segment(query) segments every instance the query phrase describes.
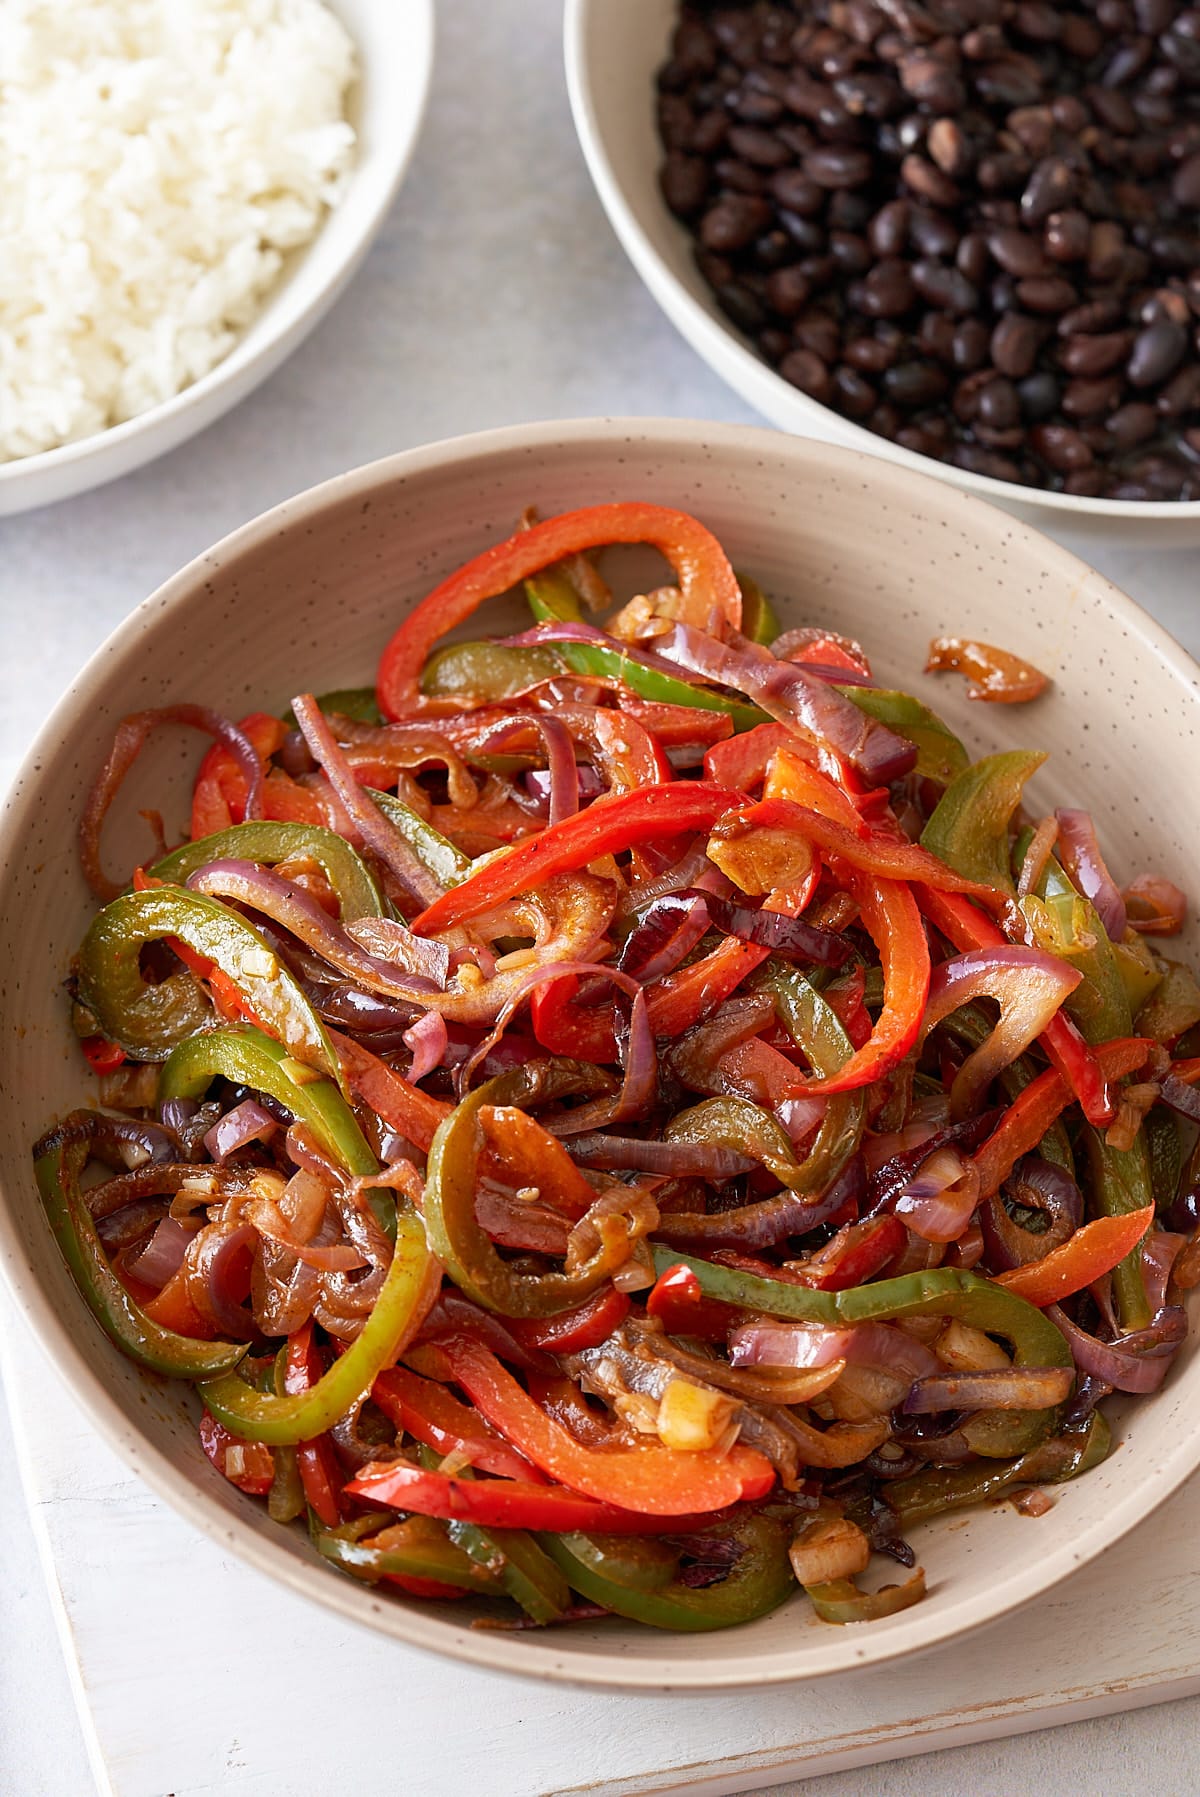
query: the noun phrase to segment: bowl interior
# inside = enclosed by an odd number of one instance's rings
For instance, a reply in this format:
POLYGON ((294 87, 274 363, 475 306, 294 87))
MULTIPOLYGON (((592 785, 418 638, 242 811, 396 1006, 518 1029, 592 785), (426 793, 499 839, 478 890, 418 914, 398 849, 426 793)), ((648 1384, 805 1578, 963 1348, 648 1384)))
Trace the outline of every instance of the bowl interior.
POLYGON ((212 421, 280 364, 338 295, 359 264, 387 212, 415 146, 433 68, 433 0, 407 0, 403 6, 380 6, 376 0, 329 0, 357 47, 358 77, 347 95, 347 115, 358 136, 356 156, 338 205, 326 214, 311 242, 287 256, 280 277, 232 348, 208 373, 159 406, 104 431, 35 456, 0 464, 0 515, 61 498, 120 475, 180 443, 212 421))
POLYGON ((662 154, 655 121, 656 72, 666 56, 680 0, 566 0, 565 49, 568 81, 576 127, 596 187, 616 233, 642 279, 679 330, 709 365, 766 418, 787 431, 858 448, 982 495, 1032 521, 1109 534, 1123 541, 1194 542, 1200 537, 1200 501, 1163 505, 1131 501, 1096 500, 1020 487, 932 461, 876 435, 808 397, 772 369, 720 309, 693 262, 691 236, 666 208, 657 183, 662 154))
MULTIPOLYGON (((611 1685, 704 1688, 814 1676, 934 1644, 1042 1590, 1130 1527, 1200 1461, 1200 1439, 1190 1425, 1200 1373, 1190 1344, 1163 1391, 1121 1420, 1119 1450, 1035 1522, 1005 1507, 929 1526, 918 1542, 931 1585, 925 1604, 867 1629, 827 1629, 801 1599, 746 1629, 685 1639, 610 1623, 508 1637, 469 1630, 466 1604, 438 1607, 383 1599, 315 1561, 302 1535, 281 1530, 215 1474, 198 1448, 189 1396, 139 1371, 102 1337, 73 1288, 41 1215, 29 1167, 29 1146, 50 1121, 95 1092, 73 1042, 61 983, 93 908, 76 867, 75 828, 83 795, 123 713, 191 698, 236 715, 284 706, 295 692, 363 682, 402 612, 459 562, 506 533, 528 503, 549 514, 582 503, 636 497, 694 510, 776 599, 786 622, 823 624, 864 639, 880 679, 921 693, 979 753, 1033 743, 1052 752, 1033 796, 1038 807, 1066 801, 1092 807, 1118 878, 1153 867, 1194 891, 1200 874, 1200 788, 1178 777, 1200 724, 1196 669, 1168 638, 1102 578, 1006 515, 942 485, 865 457, 759 431, 663 421, 527 427, 412 452, 333 482, 270 513, 194 563, 131 616, 89 665, 48 723, 8 800, 0 837, 0 952, 4 1079, 0 1089, 0 1258, 37 1333, 96 1421, 146 1477, 190 1518, 261 1569, 390 1636, 498 1668, 611 1685), (958 680, 921 675, 928 638, 948 629, 1002 643, 1053 675, 1054 692, 1031 709, 970 705, 958 680)), ((157 803, 176 829, 200 751, 194 738, 164 734, 106 840, 110 866, 127 867, 150 850, 135 804, 157 803)))

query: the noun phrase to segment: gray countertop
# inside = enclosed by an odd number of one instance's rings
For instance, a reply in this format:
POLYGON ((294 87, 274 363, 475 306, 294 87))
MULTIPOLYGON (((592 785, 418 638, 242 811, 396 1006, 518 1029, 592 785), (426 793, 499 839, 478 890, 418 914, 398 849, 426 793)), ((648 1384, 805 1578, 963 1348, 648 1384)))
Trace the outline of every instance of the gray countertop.
MULTIPOLYGON (((0 628, 6 652, 0 679, 0 783, 9 777, 50 705, 88 656, 133 605, 206 545, 280 499, 354 465, 428 440, 535 418, 637 413, 757 422, 671 329, 628 265, 591 190, 570 122, 562 76, 558 0, 442 0, 434 87, 426 127, 412 170, 379 242, 346 297, 286 366, 227 419, 153 466, 90 495, 0 524, 0 628)), ((960 1793, 1185 1793, 1200 1787, 1199 1699, 778 1789, 776 1793, 942 1797, 960 1793)), ((92 1786, 27 1517, 12 1479, 0 1482, 0 1791, 24 1797, 86 1793, 92 1786)), ((1200 618, 1193 599, 1194 554, 1107 550, 1091 556, 1195 652, 1200 649, 1200 618)), ((0 1396, 0 1465, 12 1463, 0 1396)))

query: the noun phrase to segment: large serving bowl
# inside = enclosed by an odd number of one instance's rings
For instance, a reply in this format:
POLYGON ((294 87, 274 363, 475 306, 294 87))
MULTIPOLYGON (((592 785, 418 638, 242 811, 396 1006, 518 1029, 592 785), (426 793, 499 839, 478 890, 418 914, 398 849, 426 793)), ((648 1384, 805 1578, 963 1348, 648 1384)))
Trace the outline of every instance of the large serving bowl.
MULTIPOLYGON (((194 1396, 144 1374, 104 1338, 72 1284, 38 1205, 28 1149, 51 1120, 92 1097, 95 1088, 71 1035, 62 981, 94 907, 78 870, 74 830, 86 789, 124 713, 188 698, 234 713, 284 706, 297 691, 363 682, 404 611, 459 562, 508 533, 527 504, 550 514, 586 503, 635 498, 693 510, 775 597, 786 622, 824 624, 865 640, 882 681, 922 692, 979 753, 1033 743, 1052 752, 1035 799, 1094 807, 1114 869, 1123 877, 1153 866, 1195 892, 1200 885, 1200 788, 1181 776, 1200 728, 1197 669, 1169 638, 1103 578, 1024 525, 949 486, 858 454, 760 430, 641 420, 524 426, 411 451, 329 482, 254 521, 183 570, 123 622, 58 706, 23 766, 0 829, 0 951, 4 1078, 0 1096, 0 1254, 18 1304, 95 1425, 171 1504, 250 1565, 382 1635, 496 1669, 615 1687, 715 1689, 801 1679, 919 1651, 1036 1597, 1111 1544, 1184 1479, 1200 1460, 1200 1362, 1188 1343, 1161 1392, 1117 1416, 1118 1450, 1035 1521, 1006 1506, 967 1513, 917 1532, 931 1593, 918 1607, 876 1624, 840 1629, 817 1622, 802 1594, 767 1619, 724 1633, 685 1638, 613 1621, 514 1635, 471 1630, 469 1603, 426 1605, 362 1588, 316 1559, 300 1530, 286 1531, 214 1473, 196 1440, 194 1396), (957 680, 935 682, 920 673, 929 637, 948 629, 994 641, 1032 659, 1054 678, 1054 692, 1031 708, 971 705, 957 680)), ((176 828, 200 749, 180 733, 145 754, 142 791, 129 795, 105 842, 110 867, 130 866, 149 849, 137 804, 156 803, 176 828)))
POLYGON ((288 256, 283 273, 231 351, 201 378, 158 406, 101 432, 27 458, 0 462, 0 517, 79 494, 125 474, 171 450, 215 421, 257 387, 295 350, 348 285, 385 220, 416 146, 432 74, 434 35, 433 0, 407 0, 393 7, 376 0, 330 0, 330 8, 345 26, 356 47, 359 75, 347 99, 348 116, 358 135, 356 155, 338 205, 325 216, 311 242, 288 256))
POLYGON ((657 184, 662 155, 655 122, 656 71, 665 59, 680 0, 565 0, 565 67, 576 128, 594 184, 617 236, 639 275, 674 325, 714 371, 761 414, 786 431, 862 449, 914 471, 934 474, 1045 527, 1084 538, 1162 546, 1200 543, 1200 501, 1166 504, 1088 498, 1049 492, 973 474, 929 459, 884 439, 806 395, 778 374, 725 316, 693 262, 691 236, 666 207, 657 184))

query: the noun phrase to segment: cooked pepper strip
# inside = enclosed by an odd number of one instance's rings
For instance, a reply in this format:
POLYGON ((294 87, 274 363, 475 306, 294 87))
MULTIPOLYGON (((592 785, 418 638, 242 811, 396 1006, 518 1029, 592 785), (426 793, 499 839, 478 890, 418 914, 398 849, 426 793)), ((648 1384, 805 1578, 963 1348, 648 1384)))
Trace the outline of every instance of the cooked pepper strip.
POLYGON ((377 1162, 337 1087, 291 1060, 283 1046, 249 1026, 234 1030, 208 1031, 181 1043, 164 1063, 158 1092, 162 1100, 175 1097, 202 1098, 214 1078, 221 1077, 274 1097, 313 1133, 321 1147, 351 1174, 368 1178, 379 1172, 377 1162))
POLYGON ((901 881, 922 881, 932 888, 966 894, 995 906, 1002 896, 990 887, 938 864, 938 857, 901 838, 894 840, 861 833, 861 819, 856 830, 784 797, 767 797, 740 815, 745 827, 753 829, 784 829, 793 830, 827 854, 832 854, 866 874, 901 881))
POLYGON ((570 664, 555 649, 517 648, 487 641, 456 642, 434 652, 424 664, 421 679, 421 694, 431 697, 453 697, 465 705, 487 704, 518 697, 559 674, 570 664))
POLYGON ((742 598, 735 575, 717 539, 698 521, 681 512, 637 501, 587 507, 544 520, 483 551, 440 583, 410 614, 386 646, 379 667, 377 693, 380 710, 391 719, 420 708, 419 675, 434 642, 469 618, 481 604, 569 556, 615 543, 652 543, 673 565, 680 587, 680 618, 706 627, 715 608, 736 630, 742 622, 742 598))
POLYGON ((477 1165, 486 1141, 479 1114, 483 1106, 526 1103, 595 1088, 594 1071, 575 1062, 531 1063, 503 1074, 471 1092, 439 1126, 429 1153, 424 1209, 432 1246, 461 1290, 488 1309, 510 1317, 547 1317, 573 1308, 595 1291, 628 1256, 629 1249, 619 1230, 576 1272, 525 1273, 504 1262, 475 1215, 477 1165))
POLYGON ((212 1012, 200 988, 190 976, 172 975, 153 985, 142 976, 139 957, 147 943, 173 937, 214 966, 237 988, 265 1030, 285 1044, 291 1056, 336 1076, 337 1063, 325 1030, 301 988, 259 931, 228 906, 215 899, 174 887, 161 887, 120 896, 97 915, 84 938, 79 957, 79 997, 100 1022, 104 1032, 138 1060, 161 1060, 209 1024, 212 1012))
POLYGON ((154 1321, 134 1299, 114 1273, 80 1190, 79 1180, 90 1155, 90 1139, 82 1130, 90 1118, 85 1112, 80 1118, 81 1134, 69 1134, 73 1118, 50 1138, 50 1144, 35 1159, 35 1176, 51 1228, 76 1285, 103 1329, 120 1348, 141 1364, 169 1376, 201 1381, 230 1372, 247 1352, 247 1344, 202 1341, 178 1334, 154 1321))
POLYGON ((889 1584, 872 1593, 863 1592, 851 1577, 805 1586, 805 1590, 816 1612, 823 1621, 834 1624, 858 1623, 877 1620, 899 1612, 920 1601, 925 1596, 925 1576, 923 1570, 918 1566, 902 1584, 889 1584))
POLYGON ((432 825, 392 794, 367 787, 367 794, 398 831, 428 872, 446 889, 460 883, 471 873, 472 861, 432 825))
POLYGON ((497 855, 421 912, 411 926, 417 933, 432 934, 450 928, 548 880, 556 874, 572 871, 598 858, 641 843, 710 827, 722 814, 741 803, 738 793, 703 782, 679 781, 605 798, 497 855))
POLYGON ((722 1530, 722 1542, 732 1540, 741 1552, 728 1574, 719 1582, 699 1589, 676 1580, 655 1588, 624 1582, 617 1576, 625 1562, 607 1550, 605 1543, 585 1534, 543 1537, 543 1545, 576 1592, 615 1613, 658 1628, 696 1632, 738 1625, 772 1613, 796 1590, 787 1554, 788 1530, 780 1520, 760 1515, 748 1515, 722 1530))
POLYGON ((967 697, 972 700, 1005 703, 1024 703, 1039 697, 1049 685, 1049 678, 1032 665, 1010 652, 979 641, 952 636, 940 636, 930 642, 925 672, 958 671, 977 684, 968 684, 967 697))
POLYGON ((837 689, 868 715, 915 744, 917 759, 913 772, 918 776, 947 788, 969 765, 968 755, 961 742, 932 710, 906 692, 868 687, 844 685, 837 689))
MULTIPOLYGON (((342 1480, 330 1438, 323 1434, 296 1444, 297 1466, 308 1506, 326 1527, 335 1527, 342 1521, 338 1494, 342 1480)), ((307 1392, 318 1383, 324 1372, 320 1354, 314 1339, 312 1319, 290 1337, 285 1351, 283 1381, 284 1394, 296 1395, 307 1392)))
POLYGON ((147 870, 152 879, 184 887, 190 875, 211 862, 225 858, 239 858, 269 866, 297 858, 308 858, 320 865, 338 901, 342 923, 384 914, 377 884, 360 857, 340 835, 319 826, 271 821, 252 821, 182 845, 147 870))
POLYGON ((646 1517, 668 1517, 714 1511, 734 1502, 764 1496, 775 1483, 775 1471, 761 1454, 738 1443, 723 1454, 710 1450, 679 1452, 641 1440, 627 1446, 585 1447, 543 1411, 483 1344, 461 1333, 439 1337, 437 1351, 443 1355, 451 1376, 465 1391, 480 1412, 528 1458, 570 1489, 646 1517))
MULTIPOLYGON (((1065 1108, 1077 1096, 1059 1070, 1051 1068, 1038 1075, 1014 1099, 997 1128, 972 1158, 980 1177, 982 1198, 986 1199, 996 1192, 1023 1154, 1034 1151, 1065 1108)), ((1103 1076, 1112 1081, 1143 1066, 1152 1045, 1140 1038, 1128 1038, 1099 1045, 1096 1055, 1103 1076)))
POLYGON ((395 1248, 382 1289, 360 1335, 309 1389, 284 1396, 256 1392, 233 1373, 204 1383, 200 1392, 213 1415, 235 1435, 272 1444, 309 1442, 323 1433, 369 1391, 376 1376, 399 1356, 424 1319, 440 1279, 440 1268, 429 1252, 422 1222, 411 1214, 397 1217, 395 1248))
POLYGON ((1020 1485, 1066 1482, 1100 1463, 1107 1455, 1112 1435, 1103 1413, 1095 1411, 1084 1428, 1047 1440, 1015 1459, 979 1466, 930 1469, 889 1483, 883 1496, 906 1530, 931 1516, 1002 1496, 1020 1485))
POLYGON ((1102 1216, 1078 1228, 1069 1239, 1040 1259, 995 1276, 997 1282, 1041 1309, 1083 1289, 1117 1266, 1142 1240, 1154 1222, 1154 1206, 1149 1207, 1119 1215, 1102 1216))
POLYGON ((424 1378, 406 1367, 396 1366, 381 1371, 372 1388, 372 1400, 397 1427, 440 1454, 466 1455, 470 1466, 510 1479, 543 1483, 544 1475, 489 1428, 475 1412, 455 1399, 445 1386, 424 1378))
POLYGON ((1016 750, 987 757, 962 771, 946 790, 921 834, 921 846, 963 876, 1013 897, 1015 892, 1010 865, 1009 837, 1011 821, 1028 778, 1046 761, 1044 752, 1016 750))
POLYGON ((363 1580, 393 1579, 415 1595, 423 1594, 414 1589, 419 1580, 491 1596, 504 1595, 503 1585, 496 1569, 475 1562, 449 1540, 445 1527, 427 1517, 413 1516, 400 1523, 383 1514, 371 1514, 332 1530, 313 1529, 311 1539, 317 1551, 343 1570, 363 1580))

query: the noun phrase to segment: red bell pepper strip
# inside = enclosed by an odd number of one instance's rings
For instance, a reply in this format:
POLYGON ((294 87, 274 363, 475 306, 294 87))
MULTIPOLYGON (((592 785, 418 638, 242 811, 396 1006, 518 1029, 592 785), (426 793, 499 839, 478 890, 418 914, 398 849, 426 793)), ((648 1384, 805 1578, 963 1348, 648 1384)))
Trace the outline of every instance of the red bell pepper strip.
POLYGON ((1178 1060, 1173 1063, 1170 1070, 1172 1076, 1189 1085, 1200 1081, 1200 1057, 1193 1057, 1188 1059, 1178 1060))
MULTIPOLYGON (((1097 1052, 1086 1043, 1068 1015, 1057 1012, 1038 1039, 1048 1057, 1070 1085, 1089 1123, 1103 1129, 1115 1118, 1116 1107, 1098 1063, 1097 1052)), ((972 903, 957 894, 918 885, 915 892, 923 913, 956 948, 962 950, 1003 945, 1009 938, 972 903)))
POLYGON ((568 556, 617 543, 650 543, 662 551, 674 569, 681 593, 679 621, 704 628, 715 607, 736 630, 742 622, 741 587, 718 540, 697 520, 682 512, 640 502, 595 505, 558 515, 519 531, 464 564, 431 591, 397 630, 383 652, 378 672, 377 693, 380 710, 390 720, 422 707, 419 680, 425 660, 436 641, 470 617, 479 606, 568 556))
MULTIPOLYGON (((643 1514, 580 1494, 563 1486, 506 1479, 462 1479, 400 1461, 369 1464, 345 1488, 348 1494, 375 1504, 380 1503, 410 1512, 494 1528, 529 1529, 556 1533, 595 1532, 628 1535, 674 1533, 712 1524, 712 1512, 688 1514, 643 1514)), ((576 1452, 594 1459, 624 1459, 620 1450, 592 1450, 575 1443, 576 1452)))
POLYGON ((572 1354, 601 1345, 625 1319, 631 1307, 630 1298, 612 1286, 598 1291, 576 1309, 545 1318, 509 1319, 509 1328, 520 1343, 553 1354, 572 1354))
POLYGON ((797 1097, 805 1090, 806 1080, 802 1069, 757 1035, 724 1051, 717 1060, 716 1071, 730 1082, 726 1089, 734 1089, 754 1102, 773 1110, 786 1100, 797 1097))
POLYGON ((641 1440, 623 1448, 592 1449, 582 1445, 545 1414, 485 1347, 463 1334, 443 1338, 438 1345, 453 1377, 488 1421, 535 1464, 573 1490, 627 1510, 661 1517, 718 1510, 736 1501, 764 1496, 775 1483, 775 1471, 761 1454, 737 1442, 725 1455, 711 1450, 680 1452, 641 1440))
POLYGON ((597 800, 585 810, 567 817, 534 837, 526 838, 439 897, 413 920, 412 930, 427 935, 450 928, 544 882, 556 874, 572 871, 602 856, 657 838, 709 828, 727 811, 741 803, 741 795, 705 782, 677 781, 597 800))
POLYGON ((1153 1205, 1126 1214, 1102 1216, 1078 1228, 1068 1240, 1042 1258, 996 1276, 996 1282, 1041 1309, 1079 1291, 1112 1270, 1137 1246, 1154 1222, 1153 1205))
MULTIPOLYGON (((296 1445, 297 1464, 307 1504, 326 1527, 335 1528, 343 1521, 339 1499, 342 1477, 330 1437, 325 1434, 296 1445)), ((288 1339, 283 1381, 285 1394, 303 1393, 317 1383, 325 1371, 310 1320, 288 1339)))
MULTIPOLYGON (((619 1057, 616 1035, 616 1008, 609 997, 595 1004, 578 1002, 579 978, 573 975, 565 975, 535 989, 529 1000, 531 1026, 536 1040, 551 1053, 602 1065, 615 1063, 619 1057)), ((611 989, 605 981, 606 992, 611 989)))
POLYGON ((647 1314, 659 1320, 668 1334, 694 1337, 705 1341, 725 1342, 730 1330, 741 1318, 742 1313, 734 1307, 703 1295, 698 1277, 690 1267, 682 1263, 664 1269, 646 1298, 647 1314))
POLYGON ((646 996, 650 1026, 655 1038, 676 1038, 730 996, 740 983, 769 957, 770 949, 729 937, 707 956, 663 978, 647 989, 646 996))
POLYGON ((101 1077, 116 1071, 125 1061, 127 1057, 120 1045, 101 1035, 93 1035, 82 1039, 80 1045, 85 1057, 95 1073, 101 1077))
POLYGON ((806 761, 816 752, 783 723, 765 722, 748 731, 719 742, 706 752, 704 759, 705 779, 749 793, 763 783, 773 758, 779 750, 794 750, 797 761, 806 761))
POLYGON ((254 1496, 265 1496, 270 1490, 274 1477, 274 1454, 264 1443, 242 1440, 232 1434, 205 1408, 199 1427, 199 1437, 205 1453, 216 1469, 240 1490, 254 1496), (234 1470, 230 1470, 228 1457, 231 1451, 235 1454, 234 1470))
MULTIPOLYGON (((245 774, 230 751, 218 742, 207 752, 200 766, 193 792, 190 835, 195 840, 245 820, 248 789, 245 774)), ((264 713, 253 713, 239 722, 238 727, 255 748, 265 768, 267 761, 281 746, 287 734, 286 726, 279 719, 264 713)))
POLYGON ((372 1399, 396 1426, 441 1454, 465 1453, 473 1467, 509 1479, 541 1483, 545 1476, 490 1428, 477 1413, 461 1403, 442 1385, 424 1378, 407 1368, 398 1366, 379 1373, 372 1388, 372 1399))
POLYGON ((867 1042, 831 1077, 806 1079, 800 1091, 827 1095, 854 1090, 879 1080, 902 1060, 916 1041, 927 999, 931 972, 928 943, 918 909, 908 884, 870 875, 843 863, 839 865, 838 878, 859 906, 861 921, 876 944, 884 977, 884 1005, 867 1042))
POLYGON ((902 1221, 890 1212, 861 1222, 850 1223, 798 1268, 794 1268, 798 1282, 828 1291, 849 1289, 864 1284, 882 1270, 905 1246, 909 1235, 902 1221))
POLYGON ((537 1185, 542 1201, 573 1221, 579 1220, 596 1200, 597 1191, 587 1180, 561 1142, 543 1129, 529 1113, 514 1105, 482 1106, 479 1121, 490 1148, 507 1173, 515 1177, 517 1185, 537 1185))
POLYGON ((199 1311, 191 1297, 186 1264, 181 1266, 167 1281, 157 1295, 149 1298, 141 1306, 152 1321, 177 1334, 200 1340, 217 1340, 221 1331, 199 1311))
MULTIPOLYGON (((630 693, 623 687, 617 687, 616 696, 619 709, 637 720, 655 739, 661 748, 706 745, 713 745, 732 737, 734 724, 732 716, 727 713, 703 708, 645 699, 630 693)), ((719 779, 718 784, 738 784, 719 779)))
POLYGON ((915 843, 865 833, 857 816, 854 828, 786 798, 767 797, 741 814, 742 821, 754 827, 791 829, 827 854, 833 854, 862 872, 892 880, 920 881, 937 890, 971 895, 982 902, 998 905, 1004 902, 1002 894, 956 874, 915 843))
POLYGON ((428 1151, 439 1124, 453 1107, 415 1086, 360 1044, 334 1030, 328 1032, 350 1087, 391 1127, 403 1135, 422 1151, 428 1151))
MULTIPOLYGON (((227 1021, 246 1020, 266 1033, 270 1033, 234 979, 208 957, 192 948, 180 938, 172 935, 164 938, 168 947, 198 979, 207 985, 218 1014, 227 1021)), ((145 892, 170 883, 146 873, 141 866, 135 869, 131 883, 134 891, 145 892)))
POLYGON ((789 740, 780 742, 769 760, 764 785, 764 798, 785 799, 804 806, 845 827, 860 837, 867 837, 868 829, 855 802, 840 785, 798 753, 794 736, 789 740))
POLYGON ((863 1047, 870 1038, 873 1023, 865 1002, 865 969, 860 965, 853 968, 851 972, 825 989, 822 996, 841 1024, 852 1046, 856 1049, 863 1047))
MULTIPOLYGON (((1053 1066, 1034 1079, 1015 1098, 995 1132, 983 1144, 971 1159, 980 1176, 982 1199, 994 1195, 1021 1156, 1035 1149, 1050 1126, 1077 1095, 1070 1082, 1053 1066)), ((1102 1079, 1112 1081, 1141 1068, 1154 1045, 1149 1039, 1121 1038, 1099 1045, 1095 1052, 1102 1079)))

